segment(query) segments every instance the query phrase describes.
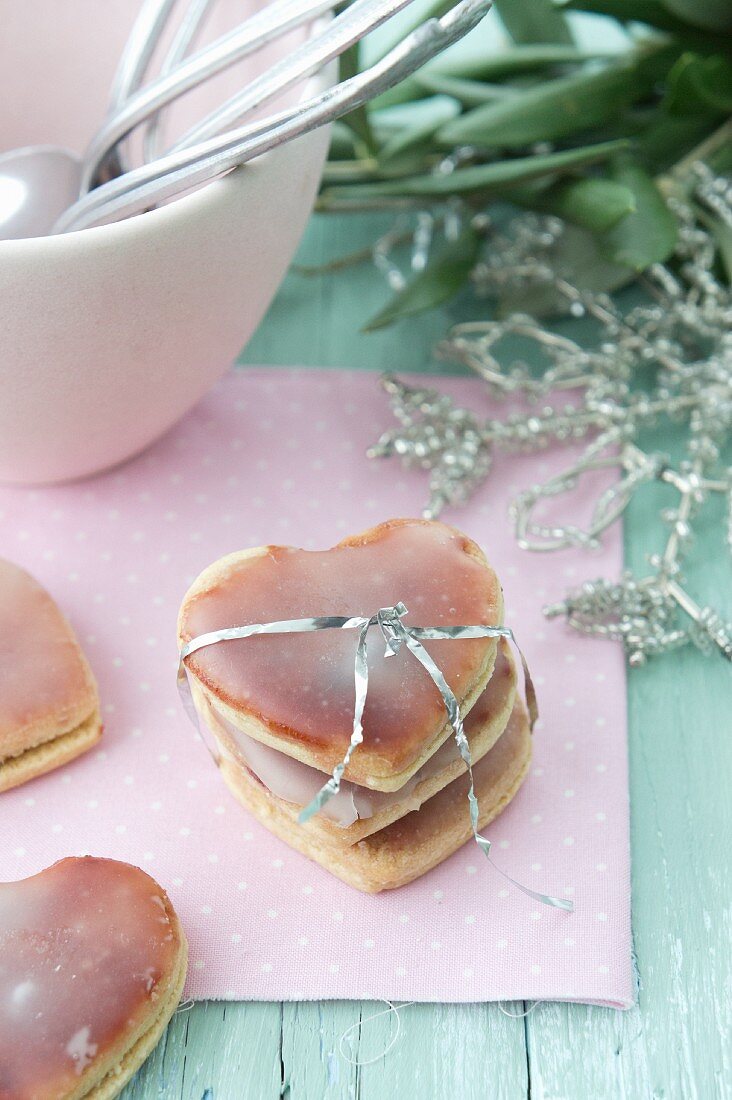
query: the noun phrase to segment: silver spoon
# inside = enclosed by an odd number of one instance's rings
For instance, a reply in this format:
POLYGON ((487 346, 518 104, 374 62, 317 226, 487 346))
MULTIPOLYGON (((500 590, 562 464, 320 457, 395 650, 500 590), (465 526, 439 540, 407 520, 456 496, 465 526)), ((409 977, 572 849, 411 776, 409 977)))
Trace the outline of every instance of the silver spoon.
POLYGON ((71 152, 52 145, 35 145, 12 150, 0 156, 0 240, 12 240, 46 235, 63 212, 77 200, 79 194, 82 174, 81 160, 71 152))
MULTIPOLYGON (((20 239, 47 235, 60 215, 78 199, 83 175, 83 160, 70 151, 51 145, 33 145, 8 151, 0 156, 0 239, 20 239)), ((135 91, 144 75, 160 35, 176 0, 146 0, 132 28, 119 63, 110 98, 110 110, 118 110, 130 94, 135 91)))

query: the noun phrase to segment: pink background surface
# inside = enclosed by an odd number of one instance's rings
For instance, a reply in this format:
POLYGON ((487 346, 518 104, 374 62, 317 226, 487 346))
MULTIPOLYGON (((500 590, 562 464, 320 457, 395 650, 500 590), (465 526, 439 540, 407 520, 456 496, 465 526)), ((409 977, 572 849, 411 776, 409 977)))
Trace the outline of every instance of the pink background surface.
MULTIPOLYGON (((514 628, 535 676, 542 716, 535 731, 532 772, 510 807, 486 831, 500 867, 534 889, 574 897, 574 915, 543 907, 512 888, 487 864, 473 843, 413 885, 377 897, 358 894, 274 838, 235 802, 181 709, 176 690, 175 622, 180 599, 192 578, 215 558, 237 549, 273 542, 320 549, 389 517, 418 514, 426 494, 425 478, 390 461, 368 462, 364 450, 393 421, 373 374, 266 368, 233 373, 169 436, 134 462, 91 481, 44 489, 0 488, 0 553, 30 570, 52 592, 73 623, 99 681, 106 729, 101 748, 64 769, 0 796, 0 880, 20 879, 67 855, 89 853, 127 860, 144 868, 169 891, 190 939, 189 997, 274 999, 371 997, 412 1000, 571 999, 628 1007, 634 999, 631 951, 626 719, 623 658, 618 648, 580 638, 561 623, 543 620, 541 606, 588 576, 615 575, 622 563, 619 532, 597 553, 528 554, 516 548, 506 515, 512 493, 569 463, 568 451, 499 460, 489 481, 466 506, 443 515, 482 544, 504 583, 507 622, 514 628)), ((480 382, 444 379, 438 384, 484 414, 488 411, 480 382)))

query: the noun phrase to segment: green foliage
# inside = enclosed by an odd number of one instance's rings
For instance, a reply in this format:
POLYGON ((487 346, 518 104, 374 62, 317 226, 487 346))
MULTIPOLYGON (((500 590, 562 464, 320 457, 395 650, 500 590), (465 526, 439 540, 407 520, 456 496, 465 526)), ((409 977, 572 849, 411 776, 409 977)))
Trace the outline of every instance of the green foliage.
MULTIPOLYGON (((588 291, 597 292, 617 290, 637 276, 628 267, 614 263, 602 255, 596 235, 575 225, 569 224, 549 252, 547 258, 558 275, 588 291)), ((540 283, 519 289, 515 287, 506 288, 498 299, 497 308, 500 315, 505 316, 515 312, 527 312, 538 317, 554 314, 566 304, 553 287, 540 283)))
POLYGON ((665 106, 671 114, 696 115, 700 112, 724 115, 732 113, 732 62, 720 56, 701 57, 692 53, 685 53, 680 56, 669 74, 665 106))
POLYGON ((729 0, 567 0, 564 6, 575 10, 595 13, 612 17, 623 23, 640 23, 673 36, 690 48, 714 52, 732 52, 732 43, 716 33, 721 30, 728 30, 731 24, 729 0))
POLYGON ((637 211, 637 201, 633 189, 624 183, 602 178, 581 178, 559 182, 536 196, 530 204, 539 210, 550 213, 593 232, 600 233, 607 231, 628 215, 637 211))
POLYGON ((635 208, 603 233, 600 239, 600 250, 604 257, 611 262, 629 267, 640 273, 651 264, 665 261, 672 253, 677 241, 677 226, 676 219, 663 199, 654 180, 639 166, 631 161, 624 160, 611 167, 614 181, 628 188, 634 194, 635 208))
POLYGON ((503 50, 499 53, 474 56, 465 56, 451 51, 376 99, 371 106, 376 110, 388 106, 412 101, 425 94, 422 90, 422 79, 442 76, 460 79, 471 79, 485 82, 516 79, 520 80, 542 71, 551 73, 564 67, 582 63, 608 56, 603 49, 585 50, 569 45, 540 44, 536 45, 519 45, 503 50))
POLYGON ((508 188, 512 185, 539 177, 552 176, 606 159, 628 147, 625 141, 614 141, 556 153, 499 161, 457 169, 451 173, 414 175, 399 179, 355 184, 341 188, 326 188, 322 194, 323 206, 336 205, 337 198, 366 199, 393 197, 410 197, 445 198, 455 194, 478 193, 482 198, 495 197, 511 197, 508 188))
POLYGON ((417 75, 416 79, 420 87, 430 93, 446 95, 451 97, 466 107, 478 106, 483 104, 513 97, 518 94, 517 90, 498 84, 494 84, 479 80, 452 76, 427 71, 417 75))
MULTIPOLYGON (((497 12, 513 44, 497 52, 471 53, 452 50, 338 126, 319 201, 324 210, 432 206, 457 197, 476 210, 497 199, 562 217, 570 226, 565 240, 557 244, 557 260, 579 284, 594 289, 616 287, 672 253, 678 228, 661 195, 670 187, 683 190, 683 175, 699 147, 710 163, 732 165, 732 139, 725 121, 732 112, 732 7, 730 0, 568 0, 496 0, 497 12), (576 47, 571 32, 570 9, 604 15, 630 27, 627 49, 613 54, 576 47), (458 148, 461 157, 446 170, 445 160, 458 148), (396 114, 383 108, 399 102, 396 114)), ((369 325, 376 328, 449 299, 468 277, 470 259, 479 242, 468 234, 444 249, 369 325)), ((728 229, 715 228, 722 263, 732 269, 732 243, 728 229)), ((451 5, 445 0, 433 0, 418 18, 439 14, 451 5)), ((359 57, 352 51, 344 63, 354 72, 359 57)))
POLYGON ((496 0, 495 6, 506 29, 516 43, 550 43, 571 44, 573 40, 569 26, 563 14, 551 0, 496 0))
POLYGON ((365 331, 373 331, 393 323, 399 319, 437 307, 453 297, 467 282, 478 256, 482 236, 468 226, 455 241, 446 243, 439 251, 432 254, 425 269, 414 277, 365 327, 365 331))
POLYGON ((542 82, 507 99, 477 107, 441 128, 436 137, 440 144, 448 147, 462 144, 509 149, 516 149, 538 142, 551 141, 588 131, 611 117, 622 113, 643 90, 633 66, 622 64, 595 71, 583 72, 560 79, 542 82))
MULTIPOLYGON (((362 143, 367 153, 373 153, 376 149, 376 141, 371 127, 368 110, 364 104, 343 117, 341 121, 362 143)), ((339 80, 346 80, 357 74, 360 70, 360 43, 355 43, 340 56, 339 63, 339 80)))
POLYGON ((708 30, 722 32, 732 30, 732 6, 728 0, 672 0, 663 0, 663 5, 668 11, 695 26, 708 30))
POLYGON ((459 105, 452 97, 440 96, 433 99, 432 108, 427 117, 411 126, 400 127, 395 133, 384 142, 379 151, 379 160, 382 165, 386 164, 413 147, 422 145, 432 137, 438 129, 444 125, 447 119, 455 117, 459 112, 459 105))

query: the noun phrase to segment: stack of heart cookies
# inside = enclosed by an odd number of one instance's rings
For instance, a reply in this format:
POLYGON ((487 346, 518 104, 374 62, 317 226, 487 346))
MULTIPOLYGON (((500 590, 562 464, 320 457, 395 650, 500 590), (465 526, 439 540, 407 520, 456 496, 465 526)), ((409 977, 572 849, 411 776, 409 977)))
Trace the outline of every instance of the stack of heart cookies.
MULTIPOLYGON (((416 879, 448 857, 472 836, 468 804, 469 781, 439 689, 405 645, 385 660, 383 635, 370 629, 367 641, 369 680, 363 719, 363 740, 351 756, 336 795, 302 825, 297 818, 346 755, 353 729, 355 636, 352 630, 323 629, 304 633, 257 634, 204 646, 185 658, 188 681, 198 714, 213 735, 221 773, 237 798, 272 832, 355 888, 370 892, 394 888, 416 879)), ((372 616, 379 608, 405 604, 405 626, 500 626, 504 606, 499 581, 480 548, 459 531, 431 520, 396 519, 349 538, 324 553, 271 545, 234 553, 212 564, 196 579, 183 600, 178 627, 180 649, 196 637, 226 628, 324 616, 372 616)), ((424 641, 424 647, 441 671, 460 707, 471 756, 481 829, 509 803, 526 774, 532 751, 528 715, 517 691, 517 669, 505 639, 479 637, 424 641)))

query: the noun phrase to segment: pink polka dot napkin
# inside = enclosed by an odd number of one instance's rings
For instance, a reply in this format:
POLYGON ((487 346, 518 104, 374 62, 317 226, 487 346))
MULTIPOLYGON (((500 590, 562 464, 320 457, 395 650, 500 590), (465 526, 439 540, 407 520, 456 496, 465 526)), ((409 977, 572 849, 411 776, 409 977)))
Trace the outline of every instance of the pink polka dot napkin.
MULTIPOLYGON (((547 476, 571 461, 567 451, 498 460, 490 480, 465 507, 444 514, 483 545, 505 586, 507 622, 514 628, 535 676, 542 715, 534 736, 534 763, 529 777, 510 807, 487 829, 496 862, 509 874, 537 890, 574 898, 574 914, 543 907, 507 884, 472 843, 415 884, 377 897, 358 894, 269 834, 235 802, 180 707, 176 690, 175 622, 180 599, 193 577, 217 556, 270 541, 320 549, 391 516, 418 515, 426 494, 425 478, 392 462, 367 461, 364 450, 393 421, 374 374, 266 368, 231 373, 178 428, 137 460, 92 480, 53 488, 0 488, 0 553, 30 570, 53 593, 77 630, 100 684, 106 733, 99 749, 65 768, 0 797, 0 879, 20 879, 69 854, 91 853, 127 860, 148 870, 169 890, 191 942, 188 996, 245 999, 380 997, 411 1000, 565 999, 627 1007, 635 1000, 631 955, 626 721, 623 658, 616 647, 582 638, 541 615, 541 607, 587 576, 616 575, 622 562, 617 530, 599 553, 528 554, 515 547, 506 507, 515 490, 547 476)), ((446 379, 438 384, 485 416, 490 406, 479 381, 446 379)), ((564 504, 578 521, 577 497, 564 504)))

